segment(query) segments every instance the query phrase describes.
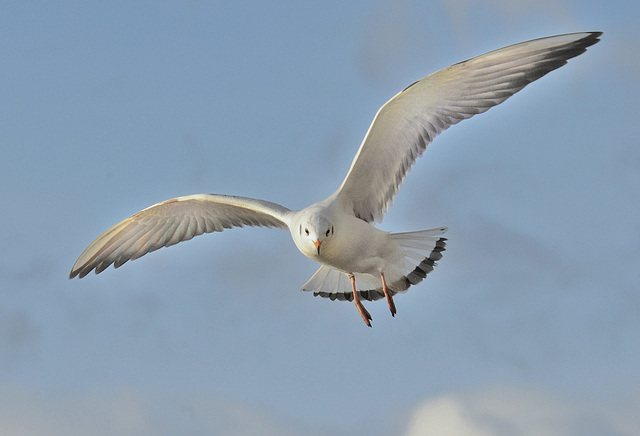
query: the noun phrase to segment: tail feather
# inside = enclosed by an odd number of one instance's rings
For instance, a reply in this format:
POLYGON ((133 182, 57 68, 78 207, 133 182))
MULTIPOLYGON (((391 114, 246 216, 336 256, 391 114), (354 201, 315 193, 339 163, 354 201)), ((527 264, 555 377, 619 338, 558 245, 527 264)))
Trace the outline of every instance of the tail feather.
MULTIPOLYGON (((404 264, 395 267, 399 272, 394 275, 389 272, 384 272, 391 295, 407 291, 410 286, 420 283, 436 266, 436 262, 442 258, 442 253, 445 249, 447 239, 439 236, 447 231, 446 226, 434 229, 412 232, 390 234, 392 239, 403 249, 405 255, 404 264)), ((349 278, 346 274, 329 266, 322 265, 307 283, 303 284, 302 291, 312 291, 314 295, 333 300, 346 301, 353 301, 353 292, 349 278)), ((371 301, 384 298, 381 278, 366 274, 355 274, 359 298, 371 301)))

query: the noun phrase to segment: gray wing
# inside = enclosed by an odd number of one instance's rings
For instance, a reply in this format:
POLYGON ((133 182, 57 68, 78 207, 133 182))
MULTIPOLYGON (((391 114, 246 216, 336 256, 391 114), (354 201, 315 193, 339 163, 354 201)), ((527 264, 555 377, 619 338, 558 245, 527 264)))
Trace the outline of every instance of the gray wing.
POLYGON ((265 201, 242 197, 211 194, 201 194, 175 198, 156 204, 133 215, 106 231, 85 249, 72 268, 69 278, 86 276, 93 269, 98 274, 112 264, 117 268, 129 260, 137 259, 147 253, 188 240, 200 234, 221 231, 227 228, 249 226, 275 227, 284 229, 288 228, 290 210, 277 204, 265 201))
POLYGON ((353 210, 354 215, 368 222, 381 220, 411 166, 435 137, 450 126, 501 103, 533 81, 566 64, 567 60, 585 52, 586 48, 598 42, 601 32, 590 32, 555 36, 533 40, 499 49, 438 71, 411 85, 388 101, 377 113, 353 161, 347 176, 334 196, 346 210, 353 210))

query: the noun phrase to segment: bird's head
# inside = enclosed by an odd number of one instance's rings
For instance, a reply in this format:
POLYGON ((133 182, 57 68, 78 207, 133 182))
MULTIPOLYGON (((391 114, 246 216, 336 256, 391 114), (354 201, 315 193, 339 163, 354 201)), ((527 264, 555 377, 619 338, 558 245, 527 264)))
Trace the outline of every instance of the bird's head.
POLYGON ((335 227, 329 219, 324 215, 317 213, 313 213, 301 219, 297 227, 293 228, 291 232, 295 232, 294 239, 300 250, 307 256, 316 258, 320 256, 323 248, 323 244, 327 243, 335 232, 335 227))

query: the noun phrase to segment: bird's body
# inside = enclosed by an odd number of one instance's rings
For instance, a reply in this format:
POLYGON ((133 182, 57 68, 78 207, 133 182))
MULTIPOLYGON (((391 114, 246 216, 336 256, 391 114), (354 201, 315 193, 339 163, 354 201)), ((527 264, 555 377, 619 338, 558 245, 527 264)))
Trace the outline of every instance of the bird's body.
POLYGON ((354 216, 343 212, 333 203, 326 204, 320 203, 304 209, 298 213, 294 214, 290 228, 293 240, 298 248, 304 255, 313 260, 332 267, 345 273, 355 273, 372 274, 380 271, 385 262, 393 261, 397 254, 397 250, 390 250, 391 241, 389 234, 354 216), (322 234, 307 235, 306 231, 312 231, 309 227, 323 230, 322 234), (337 236, 333 222, 340 222, 337 236), (320 247, 315 246, 315 241, 320 241, 320 247), (366 253, 366 258, 361 254, 366 253))
POLYGON ((562 35, 534 40, 506 47, 446 68, 410 85, 387 102, 377 113, 341 186, 328 198, 299 211, 293 211, 274 203, 250 198, 213 194, 197 194, 164 201, 141 211, 108 230, 94 241, 80 256, 71 270, 70 277, 84 277, 92 270, 99 273, 112 264, 116 267, 164 246, 169 246, 201 234, 245 225, 288 228, 297 247, 304 255, 323 265, 302 288, 322 297, 354 301, 365 323, 370 326, 371 317, 359 299, 375 300, 385 297, 393 316, 396 312, 393 296, 420 282, 432 270, 445 248, 444 227, 408 233, 388 233, 373 226, 382 218, 411 166, 438 134, 450 126, 499 104, 528 84, 562 65, 599 41, 600 31, 562 35))

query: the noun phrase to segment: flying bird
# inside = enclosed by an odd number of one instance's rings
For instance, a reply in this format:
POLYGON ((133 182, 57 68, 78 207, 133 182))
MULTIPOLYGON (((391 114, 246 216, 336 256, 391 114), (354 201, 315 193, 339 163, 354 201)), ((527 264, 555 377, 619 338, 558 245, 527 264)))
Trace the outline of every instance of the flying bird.
POLYGON ((93 270, 98 274, 113 264, 115 268, 162 247, 167 247, 205 233, 216 232, 235 227, 254 226, 288 229, 297 248, 307 257, 322 265, 301 289, 326 298, 353 301, 366 325, 371 326, 371 316, 361 301, 385 298, 392 316, 396 314, 394 296, 419 283, 433 270, 445 249, 447 227, 404 233, 390 233, 374 227, 383 217, 410 168, 436 136, 449 127, 501 103, 533 81, 566 64, 568 60, 585 52, 588 47, 598 42, 601 32, 583 32, 540 38, 505 47, 440 70, 408 86, 383 105, 376 114, 343 182, 332 195, 301 210, 291 210, 278 204, 253 198, 215 194, 198 194, 169 199, 142 210, 106 231, 87 247, 72 267, 70 278, 83 277, 93 270))

